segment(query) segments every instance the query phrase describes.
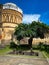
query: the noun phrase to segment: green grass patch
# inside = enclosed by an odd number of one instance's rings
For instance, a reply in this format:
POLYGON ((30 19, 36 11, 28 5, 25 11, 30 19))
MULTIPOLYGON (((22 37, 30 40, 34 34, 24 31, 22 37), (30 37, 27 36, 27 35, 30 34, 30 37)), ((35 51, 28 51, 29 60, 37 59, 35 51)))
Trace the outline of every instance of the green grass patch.
POLYGON ((49 57, 49 52, 48 54, 45 50, 44 53, 47 57, 48 59, 49 57))
POLYGON ((9 48, 9 46, 4 47, 6 48, 0 49, 0 55, 3 55, 12 50, 9 48))

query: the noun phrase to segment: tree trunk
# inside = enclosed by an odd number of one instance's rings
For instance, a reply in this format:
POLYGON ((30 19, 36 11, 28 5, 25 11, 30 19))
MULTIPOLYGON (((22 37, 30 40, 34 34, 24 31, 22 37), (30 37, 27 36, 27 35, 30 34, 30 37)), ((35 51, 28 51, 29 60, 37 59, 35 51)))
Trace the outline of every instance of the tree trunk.
POLYGON ((33 38, 31 36, 28 41, 29 47, 32 48, 32 44, 33 38))

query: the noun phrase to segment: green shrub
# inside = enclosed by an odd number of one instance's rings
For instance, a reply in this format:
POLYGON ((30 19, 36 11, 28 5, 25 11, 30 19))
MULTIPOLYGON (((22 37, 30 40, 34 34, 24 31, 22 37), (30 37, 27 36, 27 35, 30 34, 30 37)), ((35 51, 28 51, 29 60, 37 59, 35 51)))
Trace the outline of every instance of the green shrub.
POLYGON ((15 42, 11 41, 13 42, 10 42, 10 48, 12 49, 16 49, 16 45, 15 42))
POLYGON ((43 50, 44 48, 43 43, 41 41, 38 46, 39 51, 40 50, 43 50))

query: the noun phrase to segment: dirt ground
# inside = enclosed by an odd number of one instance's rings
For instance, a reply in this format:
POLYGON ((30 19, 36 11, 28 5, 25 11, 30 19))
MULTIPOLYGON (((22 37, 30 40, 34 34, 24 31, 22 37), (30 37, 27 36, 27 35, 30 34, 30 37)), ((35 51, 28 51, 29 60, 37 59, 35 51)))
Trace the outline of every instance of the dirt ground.
POLYGON ((15 56, 9 55, 11 56, 0 56, 0 65, 49 65, 46 59, 42 58, 37 58, 31 57, 19 56, 15 56))

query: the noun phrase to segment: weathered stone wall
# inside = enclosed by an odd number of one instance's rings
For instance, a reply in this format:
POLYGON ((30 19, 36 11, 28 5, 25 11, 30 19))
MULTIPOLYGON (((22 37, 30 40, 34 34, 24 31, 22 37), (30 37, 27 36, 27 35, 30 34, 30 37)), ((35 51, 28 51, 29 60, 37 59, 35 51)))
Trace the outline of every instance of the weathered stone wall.
POLYGON ((49 44, 49 37, 47 38, 42 39, 38 38, 35 38, 33 39, 32 44, 39 44, 41 42, 45 44, 49 44))
POLYGON ((2 40, 6 42, 7 44, 8 40, 7 42, 8 39, 10 41, 12 37, 12 35, 14 32, 16 26, 18 26, 18 24, 22 23, 22 20, 23 14, 15 10, 10 9, 6 9, 0 8, 0 14, 1 12, 0 19, 0 28, 2 29, 1 33, 2 37, 2 40), (2 24, 2 25, 1 26, 1 24, 2 24))
POLYGON ((2 14, 2 22, 5 23, 9 23, 7 22, 11 23, 15 23, 18 24, 22 23, 22 14, 20 12, 10 9, 3 9, 2 14))

